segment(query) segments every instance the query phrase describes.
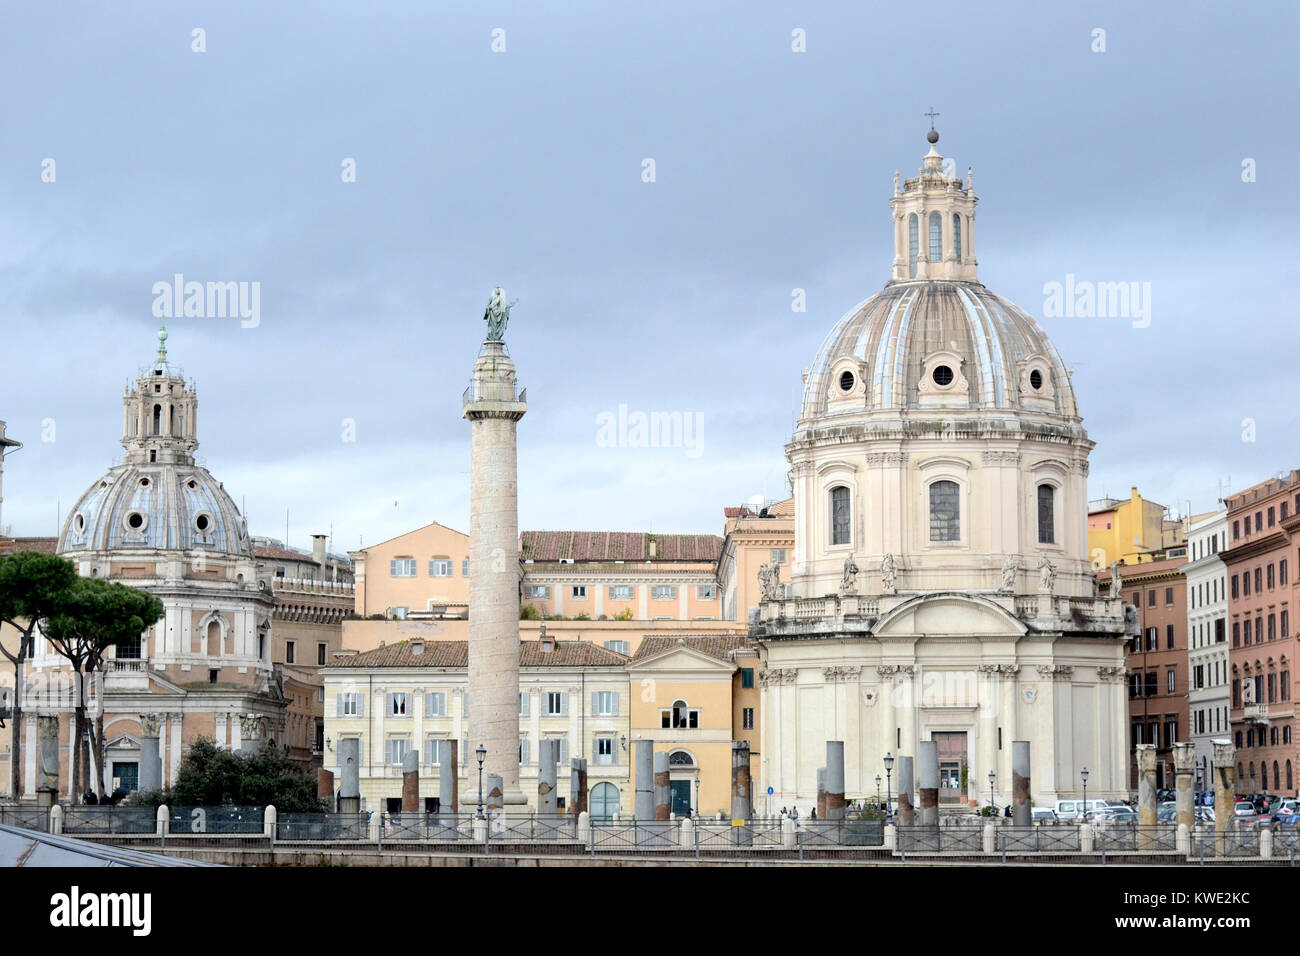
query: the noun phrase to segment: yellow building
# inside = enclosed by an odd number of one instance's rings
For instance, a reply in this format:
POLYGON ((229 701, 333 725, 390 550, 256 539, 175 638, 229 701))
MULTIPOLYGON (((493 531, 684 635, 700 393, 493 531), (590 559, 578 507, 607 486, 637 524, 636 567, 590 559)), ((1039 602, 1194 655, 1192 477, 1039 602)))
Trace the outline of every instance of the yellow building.
MULTIPOLYGON (((749 740, 751 747, 751 775, 759 792, 758 716, 759 702, 757 686, 758 654, 743 634, 688 637, 648 637, 643 639, 627 669, 631 679, 631 731, 633 739, 653 739, 655 751, 668 753, 673 813, 681 815, 692 810, 706 816, 731 813, 732 740, 749 740)), ((767 811, 758 800, 755 812, 767 811)))
POLYGON ((364 618, 379 615, 390 618, 465 616, 468 606, 469 584, 469 536, 436 522, 349 554, 355 567, 355 614, 364 618))
MULTIPOLYGON (((364 808, 395 812, 400 809, 403 758, 411 748, 419 748, 420 791, 426 810, 432 812, 439 792, 438 740, 459 740, 459 788, 463 802, 477 795, 475 742, 468 739, 468 643, 464 641, 426 642, 417 638, 359 653, 342 652, 321 672, 325 681, 326 711, 325 769, 335 771, 338 786, 338 741, 360 737, 360 788, 364 808)), ((629 783, 629 693, 626 657, 585 641, 559 641, 551 637, 520 643, 520 783, 531 808, 536 806, 539 741, 559 739, 558 798, 570 802, 570 760, 580 755, 588 758, 588 788, 593 817, 630 812, 634 795, 629 783)))
POLYGON ((1106 498, 1090 501, 1088 505, 1088 543, 1091 562, 1095 568, 1106 568, 1118 560, 1128 565, 1163 559, 1168 551, 1185 545, 1185 529, 1182 521, 1168 518, 1166 506, 1142 498, 1134 486, 1126 499, 1106 498))

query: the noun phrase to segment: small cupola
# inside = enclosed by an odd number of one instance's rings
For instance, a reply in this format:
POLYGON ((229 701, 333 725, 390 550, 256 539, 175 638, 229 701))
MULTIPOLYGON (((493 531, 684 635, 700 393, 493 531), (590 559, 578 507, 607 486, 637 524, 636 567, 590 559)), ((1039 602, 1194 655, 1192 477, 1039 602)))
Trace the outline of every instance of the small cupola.
POLYGON ((931 128, 926 137, 930 145, 917 176, 900 183, 896 172, 892 206, 895 231, 895 252, 892 273, 893 281, 919 281, 930 280, 978 282, 973 236, 973 224, 977 200, 973 193, 973 172, 969 170, 966 182, 950 174, 950 165, 935 148, 940 136, 932 124, 935 113, 931 113, 931 128))

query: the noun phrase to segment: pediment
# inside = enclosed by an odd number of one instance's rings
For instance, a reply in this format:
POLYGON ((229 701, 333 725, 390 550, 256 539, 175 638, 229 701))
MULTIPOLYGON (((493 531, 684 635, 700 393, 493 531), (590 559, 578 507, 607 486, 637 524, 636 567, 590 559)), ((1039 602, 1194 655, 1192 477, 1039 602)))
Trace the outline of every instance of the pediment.
POLYGON ((872 632, 877 636, 951 635, 956 636, 989 635, 1018 637, 1028 632, 1028 627, 1003 607, 983 597, 957 592, 941 592, 914 597, 894 608, 881 618, 872 632))
POLYGON ((684 645, 669 649, 631 664, 629 668, 640 669, 731 673, 736 668, 734 663, 722 660, 684 645))

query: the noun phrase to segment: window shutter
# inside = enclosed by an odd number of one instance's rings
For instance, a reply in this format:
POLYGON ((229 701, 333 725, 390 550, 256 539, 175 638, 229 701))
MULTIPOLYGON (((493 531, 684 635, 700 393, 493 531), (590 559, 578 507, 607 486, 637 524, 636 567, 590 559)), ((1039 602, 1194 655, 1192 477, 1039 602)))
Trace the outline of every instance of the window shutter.
POLYGON ((344 702, 345 696, 343 693, 339 693, 336 697, 336 717, 340 718, 344 716, 344 702))
POLYGON ((591 700, 591 714, 600 714, 600 696, 599 692, 593 692, 591 700))
POLYGON ((593 766, 597 765, 599 762, 599 746, 597 738, 593 738, 592 743, 591 762, 593 766))
POLYGON ((530 694, 525 691, 520 693, 520 716, 529 716, 530 700, 530 694))
POLYGON ((620 706, 619 695, 617 691, 611 693, 611 698, 613 703, 612 710, 612 716, 618 716, 620 712, 619 708, 620 706))
POLYGON ((568 716, 568 696, 567 692, 560 692, 560 716, 568 716))
POLYGON ((529 739, 526 737, 521 738, 521 764, 528 764, 530 761, 530 756, 529 739))
POLYGON ((366 695, 359 693, 355 695, 357 715, 357 717, 364 717, 365 703, 366 695))

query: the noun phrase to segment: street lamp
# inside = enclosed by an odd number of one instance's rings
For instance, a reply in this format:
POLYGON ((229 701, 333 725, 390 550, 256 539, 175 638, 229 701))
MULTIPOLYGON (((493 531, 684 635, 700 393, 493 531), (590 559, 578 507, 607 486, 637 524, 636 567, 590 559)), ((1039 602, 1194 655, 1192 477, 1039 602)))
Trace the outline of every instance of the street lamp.
POLYGON ((1081 775, 1083 787, 1083 803, 1081 813, 1081 823, 1086 817, 1087 810, 1086 787, 1089 772, 1085 766, 1081 771, 1081 775))
POLYGON ((994 799, 994 787, 996 775, 994 771, 990 770, 988 774, 988 778, 990 787, 990 802, 991 812, 996 816, 996 807, 994 799))
POLYGON ((487 750, 484 745, 480 744, 475 752, 477 757, 478 767, 478 804, 477 819, 484 820, 483 791, 483 766, 487 750))
POLYGON ((890 783, 892 775, 892 767, 894 763, 894 756, 888 751, 883 760, 886 772, 886 821, 892 818, 891 802, 892 804, 890 783))
POLYGON ((877 807, 880 807, 880 793, 881 779, 880 775, 876 775, 875 780, 877 791, 877 807))

